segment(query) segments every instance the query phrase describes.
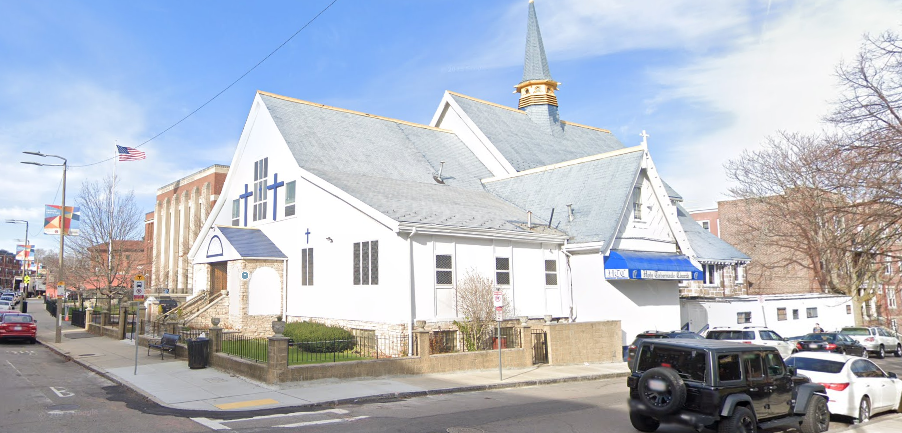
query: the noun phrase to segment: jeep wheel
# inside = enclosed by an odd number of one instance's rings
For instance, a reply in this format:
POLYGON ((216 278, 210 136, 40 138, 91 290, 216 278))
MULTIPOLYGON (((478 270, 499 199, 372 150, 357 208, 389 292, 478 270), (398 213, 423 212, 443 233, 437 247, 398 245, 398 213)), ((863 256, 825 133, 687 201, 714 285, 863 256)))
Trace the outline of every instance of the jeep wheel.
POLYGON ((895 349, 894 356, 897 357, 902 357, 902 344, 897 344, 896 351, 895 349))
POLYGON ((883 345, 882 344, 879 348, 877 355, 877 358, 880 359, 884 359, 885 357, 885 349, 883 345))
POLYGON ((655 367, 643 373, 638 382, 638 387, 639 400, 647 406, 649 411, 654 415, 662 416, 671 414, 680 410, 686 400, 686 385, 674 369, 662 367, 655 367))
POLYGON ((718 433, 757 433, 757 421, 753 412, 747 408, 742 406, 735 407, 731 416, 721 420, 718 424, 718 433))
POLYGON ((865 395, 860 402, 859 407, 858 416, 855 420, 856 424, 866 423, 870 419, 871 411, 869 398, 865 395))
POLYGON ((806 408, 806 413, 800 428, 801 433, 819 433, 827 431, 829 427, 830 417, 826 399, 820 396, 812 396, 806 408))
POLYGON ((633 427, 637 430, 641 432, 655 432, 660 425, 659 421, 653 418, 637 413, 630 411, 630 420, 633 427))

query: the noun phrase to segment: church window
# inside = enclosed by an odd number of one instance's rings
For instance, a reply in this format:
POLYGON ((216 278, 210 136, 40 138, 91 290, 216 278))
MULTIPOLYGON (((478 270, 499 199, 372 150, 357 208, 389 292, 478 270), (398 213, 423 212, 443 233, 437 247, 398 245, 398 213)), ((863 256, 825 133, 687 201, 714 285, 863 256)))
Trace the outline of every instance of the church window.
POLYGON ((308 286, 313 285, 313 248, 303 248, 302 251, 301 260, 302 258, 301 283, 302 286, 308 286))
POLYGON ((240 222, 240 199, 234 199, 232 205, 232 217, 231 226, 239 226, 240 222))
POLYGON ((264 158, 254 163, 254 191, 253 198, 254 204, 253 221, 264 220, 267 215, 267 204, 268 162, 268 158, 264 158))
POLYGON ((557 264, 557 260, 545 260, 545 286, 558 286, 557 264))
POLYGON ((286 217, 295 215, 295 195, 296 181, 291 181, 286 184, 286 190, 285 205, 286 203, 285 212, 286 217))
POLYGON ((378 284, 378 241, 370 241, 364 242, 354 243, 354 285, 374 285, 378 284))
POLYGON ((718 270, 716 265, 712 264, 704 264, 703 266, 705 273, 704 285, 718 285, 719 281, 719 275, 718 270))
POLYGON ((436 285, 453 285, 453 260, 451 255, 436 255, 436 285))
POLYGON ((636 186, 633 191, 633 220, 642 220, 642 194, 641 196, 642 191, 640 186, 636 186))
POLYGON ((510 258, 504 257, 495 257, 496 267, 496 284, 500 286, 507 286, 511 284, 510 269, 510 258))

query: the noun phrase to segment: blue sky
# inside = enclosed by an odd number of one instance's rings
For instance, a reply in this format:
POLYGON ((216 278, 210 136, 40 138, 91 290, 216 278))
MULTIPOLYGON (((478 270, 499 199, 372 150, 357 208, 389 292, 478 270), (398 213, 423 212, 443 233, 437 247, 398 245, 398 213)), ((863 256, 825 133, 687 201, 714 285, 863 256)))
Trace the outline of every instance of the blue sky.
MULTIPOLYGON (((902 2, 885 0, 789 1, 631 0, 535 0, 552 76, 562 83, 558 96, 562 119, 608 129, 628 146, 639 144, 641 130, 648 130, 651 155, 667 181, 683 194, 689 209, 711 207, 728 196, 723 163, 761 144, 766 136, 779 130, 816 131, 836 92, 832 72, 840 60, 854 58, 864 33, 899 29, 902 2)), ((19 218, 31 221, 31 237, 39 248, 54 248, 56 238, 40 234, 44 204, 57 203, 61 169, 22 165, 25 149, 68 157, 67 205, 73 201, 82 181, 98 179, 114 170, 111 162, 82 167, 112 157, 115 143, 133 147, 171 126, 235 80, 327 6, 332 0, 284 1, 0 1, 0 187, 4 191, 0 219, 19 218)), ((124 189, 134 189, 140 205, 150 212, 157 188, 212 164, 229 164, 256 90, 421 123, 429 123, 445 89, 516 107, 512 86, 521 80, 526 27, 527 1, 399 0, 339 0, 327 12, 250 74, 199 112, 141 148, 149 155, 146 161, 120 163, 117 170, 124 189)), ((24 226, 0 223, 0 248, 11 249, 24 234, 24 226)))

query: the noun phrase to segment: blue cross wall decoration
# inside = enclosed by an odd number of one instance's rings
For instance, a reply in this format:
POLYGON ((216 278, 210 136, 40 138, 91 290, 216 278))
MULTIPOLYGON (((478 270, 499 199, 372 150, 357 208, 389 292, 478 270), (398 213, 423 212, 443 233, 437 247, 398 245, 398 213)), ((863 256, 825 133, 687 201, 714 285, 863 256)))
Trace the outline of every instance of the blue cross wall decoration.
POLYGON ((284 186, 284 181, 278 181, 278 174, 274 172, 274 179, 273 184, 267 186, 266 188, 273 191, 273 216, 272 218, 275 222, 277 214, 277 188, 284 186))
POLYGON ((249 191, 249 187, 248 184, 245 184, 245 193, 240 195, 239 194, 239 198, 244 200, 244 226, 247 227, 247 199, 253 195, 253 191, 249 191))
POLYGON ((306 241, 308 245, 309 243, 309 236, 311 233, 309 229, 310 228, 308 228, 305 234, 306 236, 306 241))

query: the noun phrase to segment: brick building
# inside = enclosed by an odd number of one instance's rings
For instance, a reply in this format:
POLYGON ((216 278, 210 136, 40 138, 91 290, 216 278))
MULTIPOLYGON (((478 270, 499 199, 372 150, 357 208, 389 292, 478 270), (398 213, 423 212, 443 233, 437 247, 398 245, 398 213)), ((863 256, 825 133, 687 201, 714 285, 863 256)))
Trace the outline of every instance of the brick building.
POLYGON ((21 275, 21 266, 15 258, 15 253, 4 250, 0 250, 0 288, 13 288, 15 283, 15 278, 21 275))
POLYGON ((192 267, 189 263, 187 254, 200 228, 219 196, 229 168, 223 165, 213 165, 162 187, 157 190, 157 199, 154 211, 147 214, 145 221, 145 241, 152 246, 146 250, 153 268, 147 285, 151 292, 170 289, 170 293, 190 293, 192 284, 192 267))

